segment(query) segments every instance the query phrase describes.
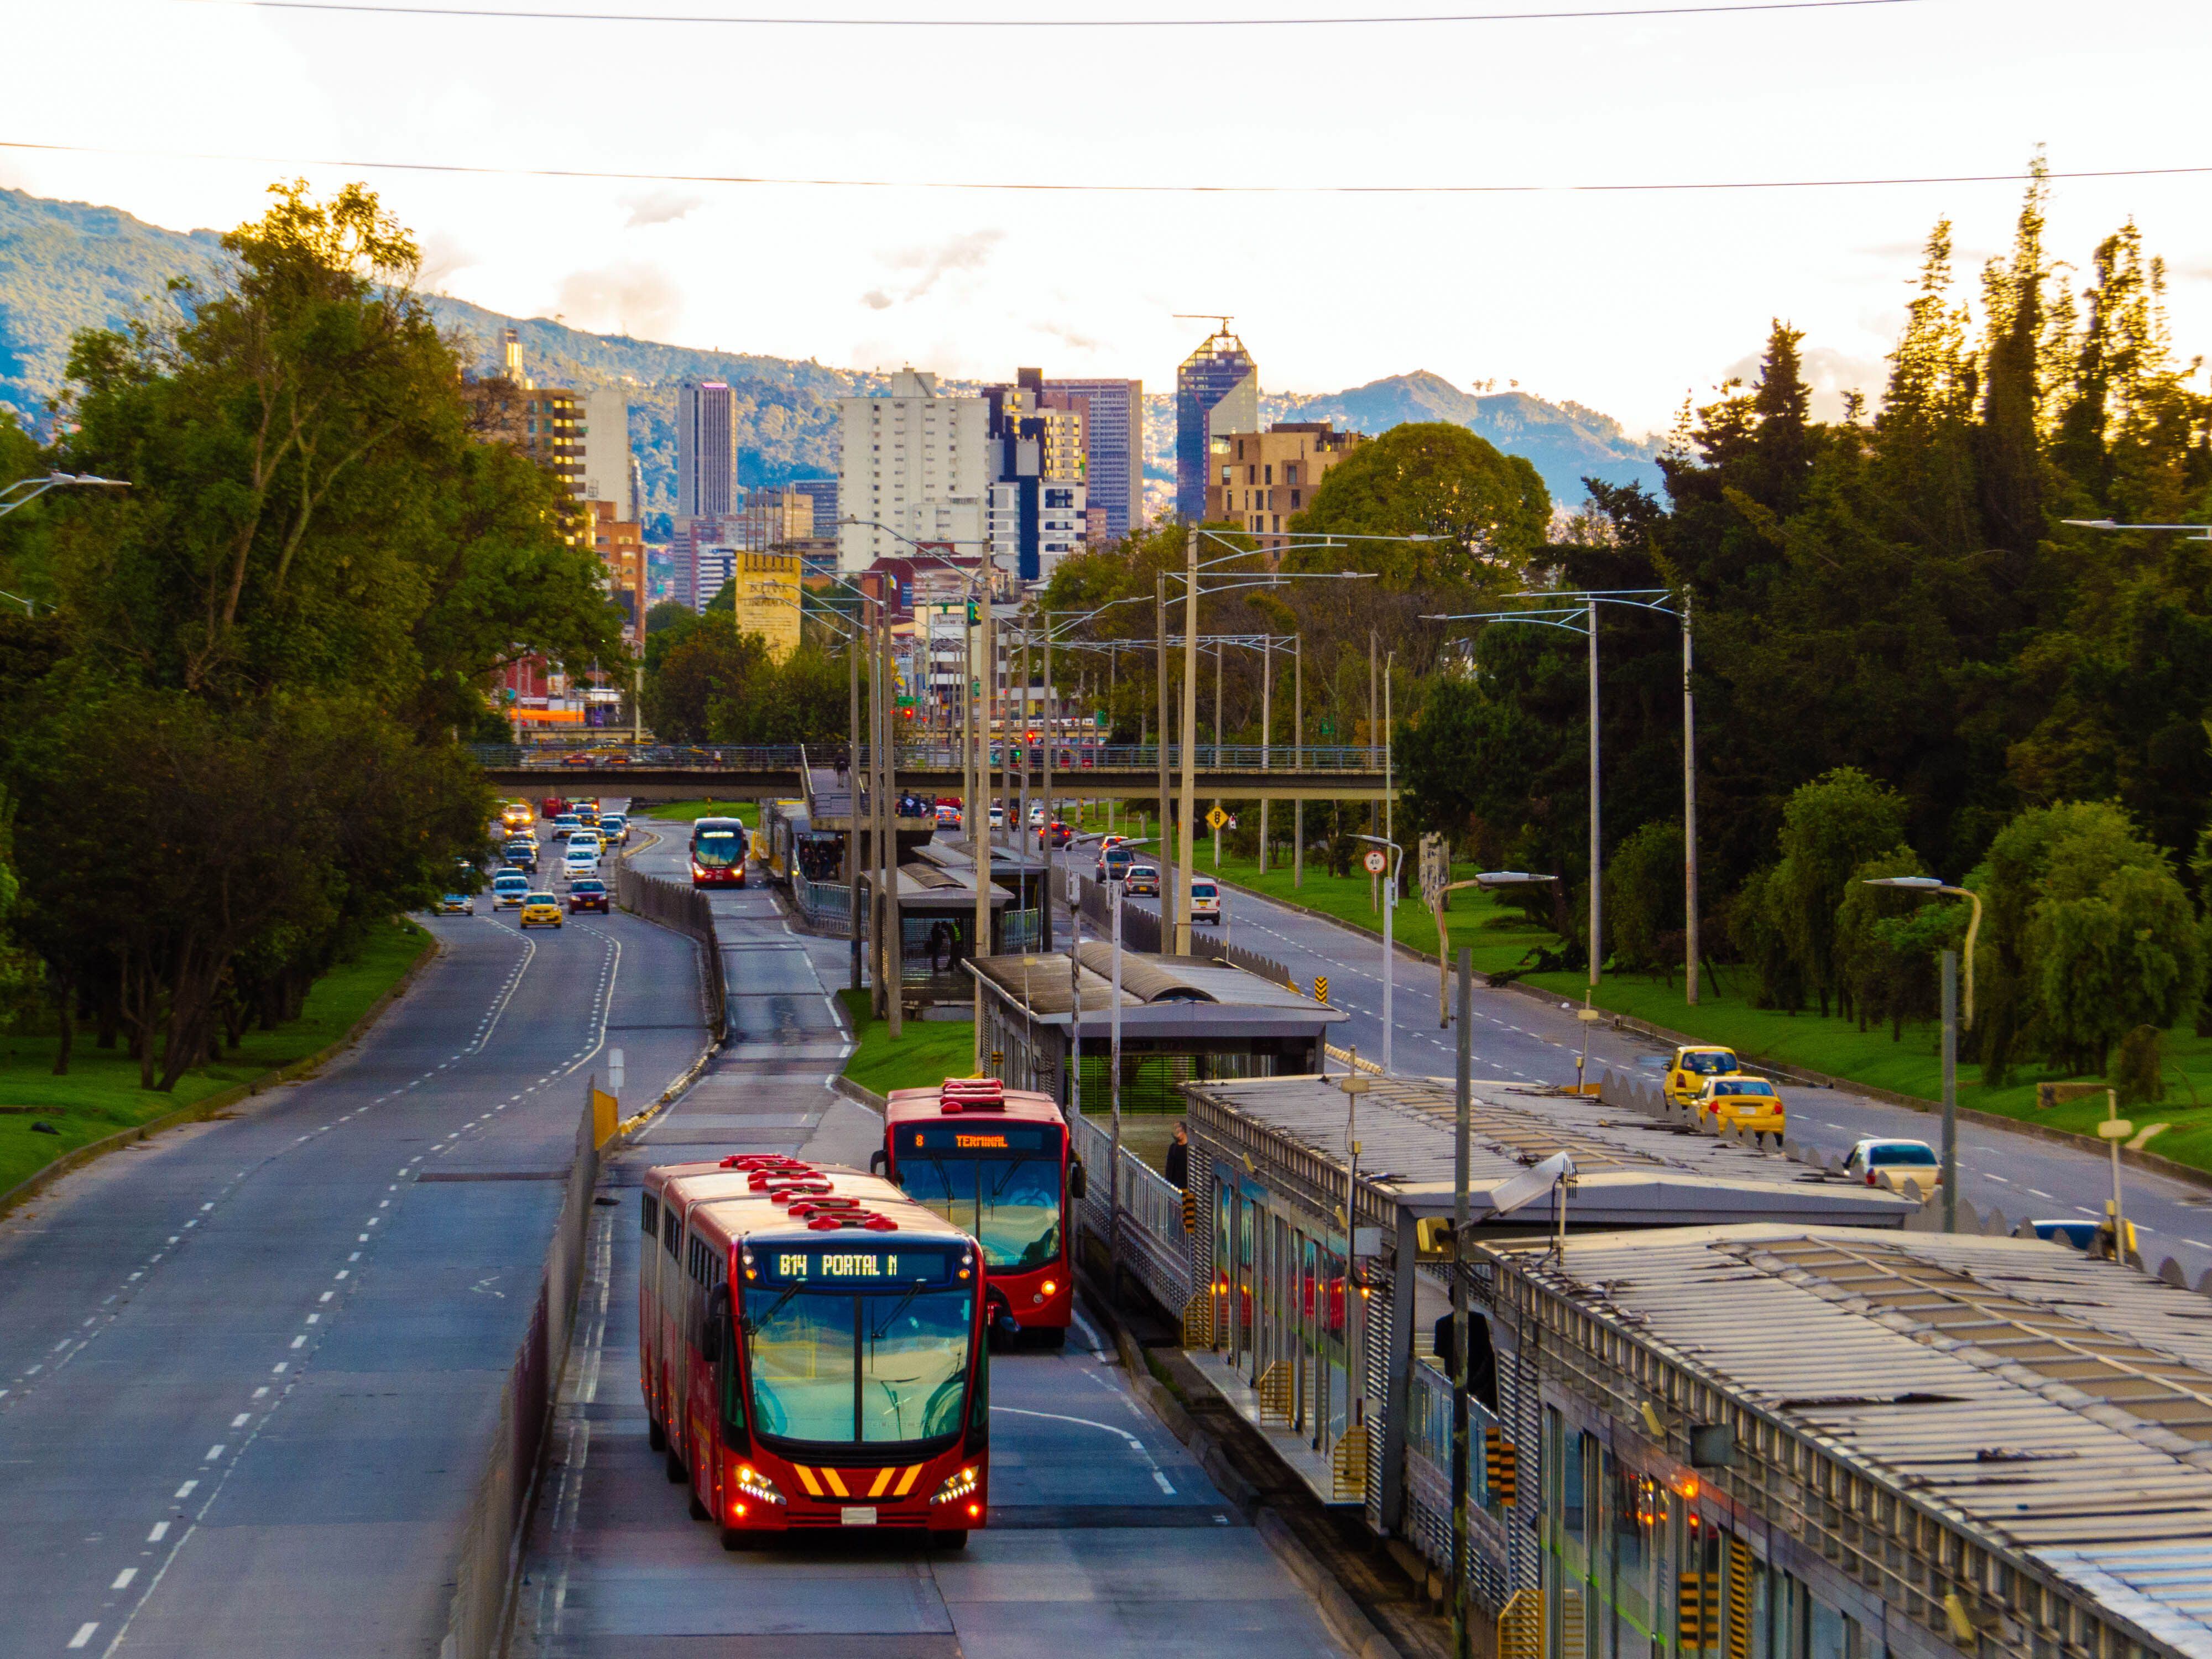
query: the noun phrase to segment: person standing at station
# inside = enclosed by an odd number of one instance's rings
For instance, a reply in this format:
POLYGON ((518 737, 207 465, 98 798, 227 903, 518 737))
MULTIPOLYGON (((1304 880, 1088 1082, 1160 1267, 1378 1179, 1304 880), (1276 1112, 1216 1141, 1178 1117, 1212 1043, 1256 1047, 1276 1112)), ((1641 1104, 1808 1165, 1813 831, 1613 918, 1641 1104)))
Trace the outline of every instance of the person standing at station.
POLYGON ((1172 1131, 1172 1139, 1165 1154, 1164 1173, 1166 1179, 1179 1189, 1188 1189, 1189 1152, 1186 1124, 1179 1120, 1172 1131))

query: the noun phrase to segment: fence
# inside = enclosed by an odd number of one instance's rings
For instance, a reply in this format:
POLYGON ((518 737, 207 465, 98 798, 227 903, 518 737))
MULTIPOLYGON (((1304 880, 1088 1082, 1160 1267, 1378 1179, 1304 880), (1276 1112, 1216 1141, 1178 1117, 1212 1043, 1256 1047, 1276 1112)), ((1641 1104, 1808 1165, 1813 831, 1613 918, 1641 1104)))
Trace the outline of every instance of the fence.
POLYGON ((850 928, 852 914, 852 887, 846 883, 810 881, 794 861, 791 874, 791 890, 795 907, 809 926, 829 927, 842 933, 850 928))
MULTIPOLYGON (((1194 931, 1191 956, 1231 964, 1276 984, 1297 990, 1304 989, 1285 966, 1256 952, 1194 931)), ((1159 915, 1122 900, 1122 941, 1126 950, 1155 954, 1162 949, 1163 925, 1159 915)), ((1087 877, 1082 878, 1080 908, 1085 918, 1103 933, 1109 932, 1112 923, 1109 885, 1087 877)))
POLYGON ((723 961, 710 901, 705 893, 693 887, 641 874, 624 863, 617 868, 616 900, 624 909, 692 938, 702 945, 703 989, 708 1022, 714 1042, 720 1043, 726 1033, 726 997, 723 961))
MULTIPOLYGON (((1122 1214, 1121 1264, 1166 1309, 1177 1311, 1188 1302, 1195 1288, 1188 1236, 1182 1228, 1183 1193, 1125 1147, 1121 1158, 1122 1214)), ((1111 1135, 1103 1119, 1087 1112, 1072 1121, 1073 1146, 1086 1170, 1086 1191, 1079 1210, 1079 1223, 1103 1242, 1110 1233, 1113 1194, 1109 1176, 1113 1168, 1111 1135)))
POLYGON ((518 1571, 523 1521, 541 1457, 559 1371, 566 1355, 580 1281, 599 1162, 588 1097, 578 1129, 575 1154, 547 1256, 530 1326, 516 1352, 501 1393, 497 1419, 463 1531, 440 1659, 489 1659, 499 1651, 508 1590, 518 1571))

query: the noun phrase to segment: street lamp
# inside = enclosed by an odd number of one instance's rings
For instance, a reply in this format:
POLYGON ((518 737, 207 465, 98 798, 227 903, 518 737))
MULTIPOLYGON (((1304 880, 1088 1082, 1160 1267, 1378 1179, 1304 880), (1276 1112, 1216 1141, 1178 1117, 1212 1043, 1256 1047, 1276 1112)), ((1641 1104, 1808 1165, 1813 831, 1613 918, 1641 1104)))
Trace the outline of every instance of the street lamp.
POLYGON ((129 481, 107 478, 90 474, 74 475, 57 471, 50 473, 21 479, 0 489, 0 516, 4 516, 52 489, 71 487, 127 489, 131 487, 129 481), (13 501, 5 499, 19 490, 28 491, 13 501))
POLYGON ((2192 532, 2191 539, 2212 541, 2212 525, 2197 524, 2123 524, 2106 518, 2095 520, 2067 520, 2061 521, 2069 526, 2106 532, 2142 531, 2146 532, 2192 532))
POLYGON ((1439 885, 1431 896, 1438 935, 1440 1030, 1451 1024, 1449 988, 1449 946, 1446 915, 1446 902, 1449 893, 1474 886, 1491 890, 1511 887, 1558 883, 1558 876, 1510 871, 1481 872, 1471 878, 1439 885))
POLYGON ((1973 955, 1983 907, 1978 894, 1932 876, 1901 876, 1866 879, 1864 884, 1913 892, 1923 896, 1943 895, 1966 899, 1972 907, 1966 939, 1966 990, 1963 1023, 1960 1017, 1958 990, 1958 952, 1948 949, 1941 952, 1942 1035, 1942 1148, 1941 1173, 1944 1231, 1956 1231, 1957 1146, 1956 1124, 1956 1060, 1958 1032, 1962 1024, 1971 1030, 1973 1013, 1973 955))
POLYGON ((1392 923, 1396 897, 1399 866, 1402 860, 1402 848, 1389 838, 1363 834, 1350 837, 1388 850, 1391 856, 1382 906, 1382 1073, 1388 1076, 1393 1070, 1394 1041, 1394 948, 1392 923))

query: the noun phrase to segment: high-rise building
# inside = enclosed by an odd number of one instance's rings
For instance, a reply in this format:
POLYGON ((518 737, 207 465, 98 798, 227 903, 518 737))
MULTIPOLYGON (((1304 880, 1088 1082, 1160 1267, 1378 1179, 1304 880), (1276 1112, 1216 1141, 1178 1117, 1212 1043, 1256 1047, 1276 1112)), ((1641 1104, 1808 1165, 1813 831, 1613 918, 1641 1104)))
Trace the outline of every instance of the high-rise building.
POLYGON ((520 450, 560 479, 572 495, 581 498, 583 485, 582 402, 572 390, 563 387, 540 387, 502 375, 465 382, 464 389, 471 428, 480 437, 520 450))
POLYGON ((633 465, 629 438, 629 400, 619 389, 604 388, 589 392, 584 398, 584 420, 581 428, 582 499, 610 505, 617 520, 637 522, 641 504, 632 495, 633 465))
POLYGON ((902 368, 882 396, 840 398, 839 568, 848 574, 868 568, 878 557, 910 553, 920 546, 973 550, 982 542, 988 486, 988 412, 982 398, 940 396, 934 374, 902 368))
POLYGON ((1199 522, 1206 510, 1212 435, 1215 433, 1259 431, 1259 380, 1256 365, 1237 337, 1228 331, 1224 317, 1221 327, 1182 363, 1177 371, 1176 513, 1188 522, 1199 522))
POLYGON ((600 559, 610 593, 623 613, 625 632, 634 642, 641 641, 643 619, 648 605, 647 554, 640 525, 620 518, 615 503, 600 499, 588 503, 594 547, 600 559))
POLYGON ((797 553, 740 550, 734 554, 727 578, 734 586, 732 596, 739 631, 758 635, 766 641, 772 659, 780 662, 788 658, 798 646, 800 635, 800 559, 797 553))
POLYGON ((838 535, 839 502, 839 486, 836 478, 795 479, 787 487, 810 497, 814 505, 813 526, 811 534, 813 538, 834 538, 838 535))
POLYGON ((1207 521, 1233 520, 1247 531, 1264 536, 1282 533, 1287 517, 1310 506, 1315 489, 1328 470, 1367 439, 1358 432, 1336 432, 1330 422, 1279 422, 1266 432, 1228 432, 1217 426, 1211 441, 1211 468, 1203 515, 1207 521))
POLYGON ((725 382, 684 382, 678 387, 676 422, 678 492, 675 515, 678 521, 702 517, 720 518, 730 514, 735 507, 735 453, 731 390, 725 382))
POLYGON ((765 551, 813 538, 815 520, 815 501, 809 495, 791 489, 764 489, 748 491, 738 519, 737 545, 746 550, 765 551))
POLYGON ((1080 547, 1087 527, 1086 461, 1082 410, 1042 406, 1043 386, 1040 370, 1020 369, 1016 385, 987 387, 991 458, 988 533, 993 556, 1000 569, 1012 571, 1024 585, 1044 580, 1060 560, 1080 547))
POLYGON ((1144 422, 1141 381, 1133 380, 1045 380, 1042 386, 1043 405, 1048 408, 1080 408, 1085 416, 1085 480, 1091 512, 1103 511, 1104 539, 1118 539, 1143 526, 1144 422))

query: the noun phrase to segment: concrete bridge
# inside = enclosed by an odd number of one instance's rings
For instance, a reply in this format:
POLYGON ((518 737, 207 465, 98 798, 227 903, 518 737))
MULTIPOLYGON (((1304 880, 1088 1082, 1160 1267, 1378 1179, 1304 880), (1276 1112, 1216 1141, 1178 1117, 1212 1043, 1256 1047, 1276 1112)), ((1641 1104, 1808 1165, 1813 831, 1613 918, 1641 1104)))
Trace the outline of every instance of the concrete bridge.
MULTIPOLYGON (((760 746, 634 745, 621 742, 586 744, 478 747, 475 751, 489 781, 503 793, 532 799, 554 793, 626 796, 645 801, 684 799, 754 799, 805 798, 808 751, 797 745, 760 746)), ((1395 794, 1385 773, 1383 750, 1367 746, 1200 744, 1194 749, 1195 793, 1205 800, 1378 800, 1395 794)), ((1158 794, 1159 746, 1060 743, 1052 756, 1054 793, 1062 799, 1152 799, 1158 794)), ((896 779, 900 789, 932 796, 958 796, 963 777, 958 744, 920 740, 898 746, 896 779)), ((1032 794, 1042 785, 1042 746, 1021 745, 1013 757, 1017 783, 1026 769, 1032 794)), ((1182 760, 1181 745, 1168 745, 1170 790, 1176 787, 1182 760)), ((817 774, 840 750, 816 745, 811 761, 817 774)), ((1002 775, 1007 756, 995 744, 991 754, 994 775, 1002 775)))

